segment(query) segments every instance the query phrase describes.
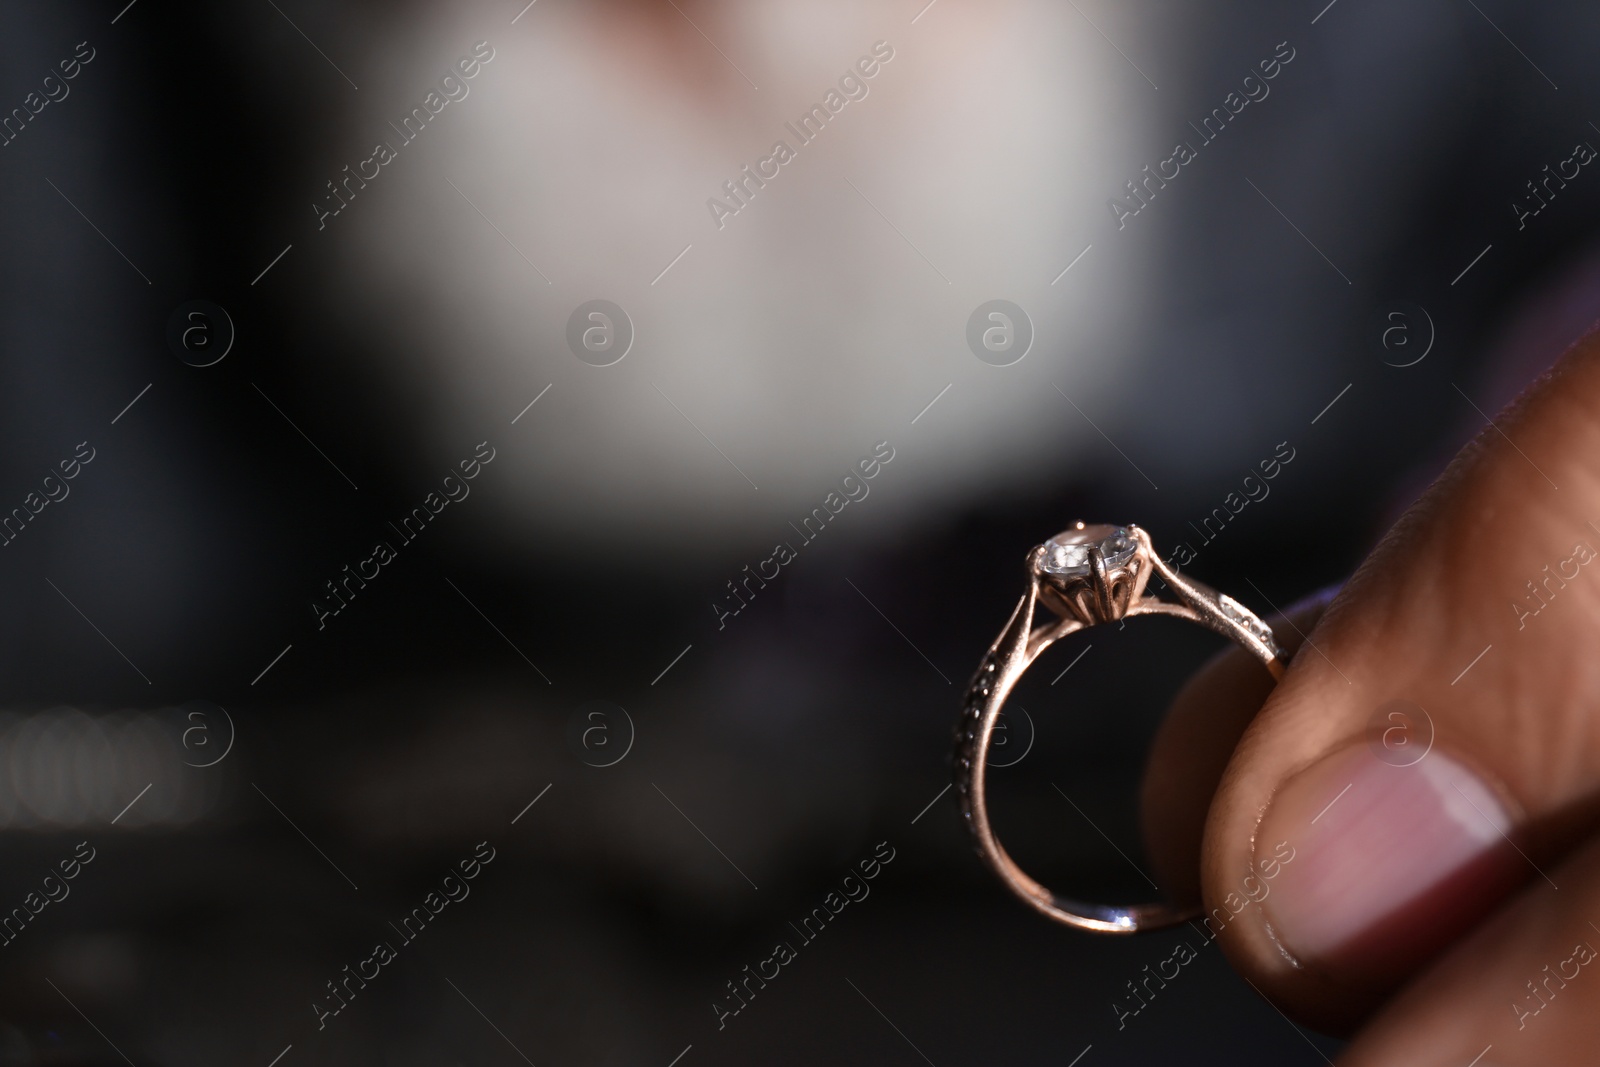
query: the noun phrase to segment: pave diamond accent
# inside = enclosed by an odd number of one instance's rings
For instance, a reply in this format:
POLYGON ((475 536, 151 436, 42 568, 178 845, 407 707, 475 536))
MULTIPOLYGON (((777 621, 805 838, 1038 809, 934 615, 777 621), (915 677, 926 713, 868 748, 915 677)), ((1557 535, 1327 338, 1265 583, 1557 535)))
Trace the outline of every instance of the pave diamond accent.
POLYGON ((1043 572, 1064 577, 1085 577, 1089 575, 1089 549, 1091 545, 1098 545, 1107 567, 1115 567, 1129 562, 1137 551, 1137 544, 1125 527, 1099 524, 1089 526, 1079 522, 1075 527, 1054 536, 1044 543, 1044 554, 1039 566, 1043 572))
POLYGON ((1243 627, 1260 640, 1270 646, 1274 646, 1274 636, 1269 627, 1251 612, 1232 598, 1224 594, 1219 594, 1218 605, 1222 614, 1243 627))

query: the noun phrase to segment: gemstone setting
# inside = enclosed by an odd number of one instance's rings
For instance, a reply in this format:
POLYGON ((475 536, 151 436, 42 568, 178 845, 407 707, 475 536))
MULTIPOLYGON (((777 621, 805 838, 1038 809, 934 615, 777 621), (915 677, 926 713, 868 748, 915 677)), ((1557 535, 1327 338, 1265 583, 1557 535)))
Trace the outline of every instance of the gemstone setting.
POLYGON ((1275 639, 1272 630, 1258 617, 1238 602, 1225 594, 1218 594, 1218 610, 1226 617, 1241 626, 1260 642, 1273 647, 1275 639))
POLYGON ((1088 525, 1079 522, 1072 528, 1057 534, 1044 543, 1039 568, 1042 572, 1064 578, 1090 576, 1090 547, 1097 545, 1108 569, 1124 565, 1133 559, 1138 549, 1138 544, 1125 527, 1102 524, 1088 525))

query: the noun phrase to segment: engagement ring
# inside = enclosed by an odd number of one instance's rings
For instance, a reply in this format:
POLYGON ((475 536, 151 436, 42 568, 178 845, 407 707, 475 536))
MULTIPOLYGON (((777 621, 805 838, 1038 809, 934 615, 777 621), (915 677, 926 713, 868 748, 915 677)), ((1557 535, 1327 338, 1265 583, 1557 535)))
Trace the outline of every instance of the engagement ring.
POLYGON ((1170 926, 1195 917, 1200 911, 1167 902, 1120 907, 1091 904, 1061 897, 1025 874, 1004 850, 990 825, 986 794, 989 749, 1002 708, 1021 675, 1051 644, 1081 629, 1139 615, 1169 615, 1199 623, 1242 645, 1264 663, 1276 681, 1288 666, 1270 628, 1242 604, 1170 569, 1154 550, 1148 534, 1137 526, 1086 525, 1080 522, 1030 551, 1026 559, 1028 588, 1005 628, 986 654, 970 684, 956 731, 955 784, 961 809, 981 858, 1027 904, 1054 920, 1090 931, 1121 934, 1170 926), (1167 600, 1145 593, 1152 575, 1159 576, 1174 599, 1167 600), (1034 626, 1036 608, 1042 602, 1057 618, 1034 626))

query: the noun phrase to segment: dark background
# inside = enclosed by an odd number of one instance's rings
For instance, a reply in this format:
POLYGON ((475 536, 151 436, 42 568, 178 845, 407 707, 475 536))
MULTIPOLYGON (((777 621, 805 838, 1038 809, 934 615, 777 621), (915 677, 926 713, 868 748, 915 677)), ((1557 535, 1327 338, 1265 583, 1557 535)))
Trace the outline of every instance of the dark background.
MULTIPOLYGON (((21 103, 83 39, 96 57, 0 154, 0 507, 14 507, 84 440, 96 457, 0 554, 0 908, 13 908, 85 839, 97 858, 0 953, 0 1063, 111 1064, 294 1064, 673 1063, 881 1063, 1168 1063, 1319 1063, 1338 1043, 1295 1028, 1230 973, 1213 946, 1121 1031, 1111 1004, 1186 933, 1103 940, 1044 923, 980 869, 944 788, 960 687, 1020 593, 1024 551, 1073 520, 1140 522, 1162 547, 1190 540, 1194 574, 1264 613, 1342 577, 1458 446, 1594 319, 1599 180, 1586 169, 1520 231, 1511 204, 1579 141, 1596 142, 1595 9, 1496 2, 1128 4, 814 8, 541 0, 537 5, 96 3, 5 5, 0 23, 0 108, 21 103), (436 212, 406 198, 438 144, 419 142, 348 208, 366 229, 317 229, 304 204, 368 138, 367 102, 394 116, 481 38, 497 57, 438 123, 520 187, 528 219, 588 217, 616 264, 566 286, 526 275, 534 224, 496 226, 516 257, 446 190, 436 212), (747 104, 756 116, 646 243, 620 223, 694 147, 640 148, 633 170, 607 173, 565 132, 611 105, 553 83, 530 105, 505 100, 510 81, 555 53, 581 66, 596 41, 625 54, 622 95, 648 130, 703 107, 710 129, 736 125, 719 103, 743 87, 703 38, 728 48, 765 19, 839 57, 747 104), (811 202, 833 142, 816 146, 720 234, 698 202, 879 36, 898 49, 869 98, 839 117, 879 149, 842 168, 878 214, 811 202), (1012 103, 1049 117, 1022 147, 985 130, 982 112, 917 100, 968 71, 941 21, 1005 25, 1034 51, 986 60, 1025 91, 1042 54, 1091 90, 1012 103), (1120 232, 1103 203, 1286 39, 1296 52, 1272 88, 1120 232), (896 450, 866 500, 851 506, 725 629, 707 607, 881 438, 896 450), (470 490, 320 631, 309 604, 484 439, 497 451, 470 490), (324 1030, 310 1005, 482 840, 497 859, 324 1030), (711 1004, 884 840, 894 862, 724 1030, 711 1004), (1009 369, 980 364, 962 340, 970 309, 996 295, 1021 303, 1040 327, 1032 352, 1009 369), (640 340, 616 368, 581 364, 561 332, 571 307, 599 295, 630 309, 640 340), (237 334, 226 359, 196 369, 167 344, 173 309, 199 298, 225 307, 237 334), (1283 441, 1295 459, 1210 545, 1189 532, 1283 441), (870 233, 905 273, 851 273, 836 233, 870 233), (871 402, 811 433, 795 411, 859 383, 871 402), (975 269, 941 287, 909 251, 948 269, 978 247, 1033 279, 975 269), (711 307, 760 297, 734 366, 711 307), (464 272, 432 233, 446 215, 490 252, 464 272), (842 370, 829 331, 900 338, 842 370), (784 303, 788 270, 859 299, 784 303), (966 164, 990 183, 983 198, 943 195, 940 177, 966 164), (432 374, 481 380, 488 401, 465 413, 432 374), (1069 132, 1074 186, 1035 166, 1069 132), (565 202, 553 183, 593 181, 607 197, 565 202), (766 372, 754 405, 718 388, 766 372), (677 246, 697 251, 647 286, 677 246), (499 315, 527 303, 526 330, 499 315)), ((1005 743, 1027 755, 995 776, 997 819, 1016 858, 1047 883, 1095 900, 1149 896, 1134 802, 1144 751, 1168 696, 1219 643, 1177 623, 1149 621, 1068 641, 1025 680, 1005 743)))

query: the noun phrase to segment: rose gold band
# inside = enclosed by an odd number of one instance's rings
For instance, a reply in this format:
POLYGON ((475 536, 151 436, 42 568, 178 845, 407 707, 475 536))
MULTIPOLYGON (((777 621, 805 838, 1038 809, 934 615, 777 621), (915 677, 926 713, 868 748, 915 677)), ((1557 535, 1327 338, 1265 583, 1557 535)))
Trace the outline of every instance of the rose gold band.
POLYGON ((1028 588, 1008 623, 984 657, 969 686, 956 732, 955 785, 962 811, 981 859, 1027 904, 1056 921, 1095 932, 1121 934, 1170 926, 1196 916, 1199 911, 1166 903, 1111 906, 1086 903, 1059 896, 1024 873, 1002 847, 990 823, 986 799, 988 755, 998 717, 1013 687, 1035 659, 1056 641, 1083 628, 1138 615, 1165 614, 1197 622, 1237 642, 1263 662, 1276 680, 1287 666, 1268 626, 1239 603, 1166 567, 1152 547, 1148 534, 1138 527, 1091 527, 1081 524, 1032 550, 1027 557, 1028 588), (1170 601, 1144 595, 1151 575, 1159 575, 1176 600, 1170 601), (1035 626, 1036 607, 1043 602, 1057 617, 1035 626))

